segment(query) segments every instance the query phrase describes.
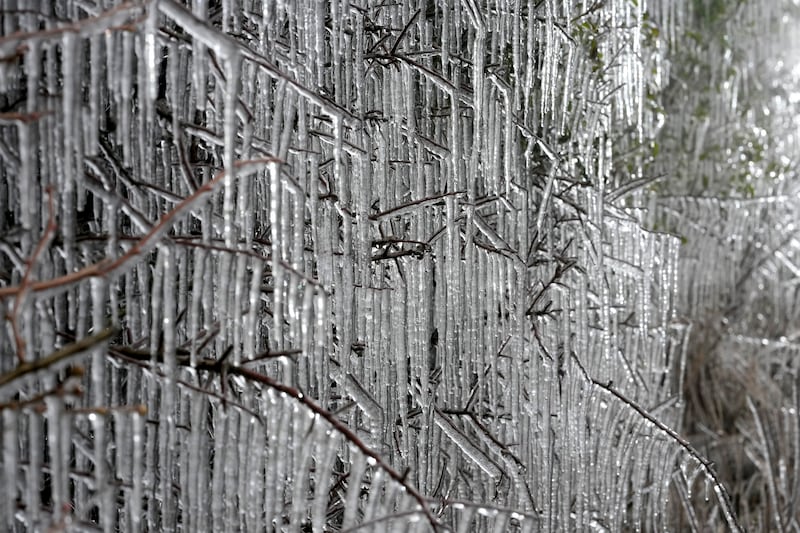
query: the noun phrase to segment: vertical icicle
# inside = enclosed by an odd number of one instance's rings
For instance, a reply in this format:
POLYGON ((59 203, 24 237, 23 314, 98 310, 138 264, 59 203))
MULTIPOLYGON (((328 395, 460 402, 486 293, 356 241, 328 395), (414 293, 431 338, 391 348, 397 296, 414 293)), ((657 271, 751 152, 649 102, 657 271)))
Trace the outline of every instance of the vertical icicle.
MULTIPOLYGON (((43 464, 43 451, 42 447, 32 445, 28 451, 28 469, 26 473, 26 483, 24 500, 31 506, 29 518, 32 523, 38 523, 41 519, 41 471, 43 464)), ((38 414, 28 416, 28 443, 38 443, 43 442, 44 428, 43 418, 38 414)))
POLYGON ((205 306, 206 282, 205 266, 207 263, 206 252, 200 246, 194 250, 192 263, 193 269, 191 298, 188 317, 189 323, 188 335, 191 340, 190 353, 190 367, 196 368, 198 357, 198 344, 200 329, 202 325, 201 314, 206 314, 206 321, 211 310, 205 306))
POLYGON ((313 349, 315 336, 320 335, 321 332, 315 332, 313 326, 314 301, 316 288, 306 282, 303 292, 303 297, 301 305, 301 315, 299 318, 300 325, 301 353, 302 360, 298 363, 298 387, 310 395, 315 387, 312 388, 311 381, 309 377, 309 360, 315 356, 313 349))
POLYGON ((144 427, 146 412, 142 407, 135 410, 132 416, 132 428, 131 432, 133 456, 131 461, 132 467, 132 487, 130 499, 127 507, 131 531, 139 531, 141 526, 141 522, 143 491, 143 472, 144 462, 143 458, 144 452, 143 448, 144 442, 144 427))
POLYGON ((67 475, 68 471, 67 448, 70 442, 70 429, 64 413, 64 406, 61 396, 49 396, 46 400, 48 420, 48 431, 47 440, 50 459, 52 500, 53 504, 53 521, 58 522, 64 519, 64 513, 65 507, 68 503, 68 482, 67 475))
MULTIPOLYGON (((115 510, 110 482, 111 473, 107 471, 107 452, 106 417, 102 415, 93 413, 89 416, 94 434, 95 455, 94 460, 94 469, 97 497, 99 501, 100 524, 104 531, 110 531, 114 529, 115 510)), ((92 404, 98 406, 104 405, 108 403, 107 384, 107 375, 105 367, 105 351, 101 348, 93 352, 91 362, 92 404)), ((108 319, 105 306, 108 291, 107 282, 104 278, 93 278, 91 282, 92 288, 92 330, 96 333, 101 331, 107 324, 108 319)))
POLYGON ((208 469, 205 465, 207 449, 207 443, 204 435, 207 428, 208 411, 210 407, 207 399, 194 396, 191 405, 190 419, 192 430, 189 437, 187 458, 189 465, 187 484, 188 513, 189 521, 187 526, 199 531, 209 530, 208 515, 204 510, 207 500, 206 496, 208 492, 208 482, 207 475, 208 469))
POLYGON ((305 522, 308 509, 308 498, 309 486, 308 473, 311 468, 312 455, 316 441, 314 435, 319 429, 314 426, 318 423, 316 416, 312 415, 308 421, 300 420, 295 423, 295 432, 304 436, 297 439, 294 461, 294 470, 290 478, 293 482, 291 497, 292 504, 289 513, 291 528, 298 532, 305 522))
POLYGON ((290 426, 292 411, 283 397, 279 397, 270 389, 267 393, 267 408, 274 409, 276 414, 272 421, 267 447, 268 451, 267 456, 265 473, 266 479, 277 480, 273 483, 268 483, 265 490, 263 507, 266 515, 268 528, 277 524, 283 508, 283 501, 286 476, 285 469, 288 465, 287 455, 289 446, 293 445, 291 441, 290 426))
MULTIPOLYGON (((38 156, 33 148, 38 139, 36 133, 38 129, 35 124, 18 123, 19 145, 19 173, 18 177, 20 222, 24 231, 21 250, 24 255, 31 254, 34 240, 39 233, 38 222, 40 208, 36 203, 36 187, 34 173, 38 166, 37 164, 38 156)), ((37 99, 34 95, 38 93, 38 84, 40 80, 40 68, 39 63, 41 59, 39 43, 33 43, 25 58, 26 71, 29 77, 28 84, 28 113, 36 112, 37 99)))
POLYGON ((83 127, 85 131, 85 147, 87 155, 96 155, 99 151, 99 130, 102 123, 101 121, 100 108, 103 103, 101 100, 102 83, 101 74, 103 63, 101 59, 102 45, 103 41, 99 35, 94 35, 88 40, 89 50, 90 85, 89 86, 89 114, 88 119, 84 121, 83 127))
POLYGON ((158 348, 163 359, 164 379, 161 385, 161 398, 159 408, 159 469, 162 473, 160 490, 162 499, 163 525, 164 529, 174 529, 177 525, 178 519, 172 487, 173 455, 175 448, 176 425, 175 416, 177 412, 176 401, 177 390, 176 343, 176 312, 175 308, 176 284, 176 262, 174 249, 166 245, 159 248, 156 269, 161 271, 163 298, 162 339, 158 348))
POLYGON ((232 354, 230 354, 231 364, 236 365, 240 363, 242 356, 243 335, 248 319, 243 310, 243 299, 248 288, 247 279, 247 267, 248 259, 246 255, 241 254, 236 257, 236 261, 232 264, 235 274, 233 281, 233 300, 230 326, 233 330, 230 342, 233 348, 232 354))
POLYGON ((337 441, 333 436, 330 431, 318 431, 316 433, 316 447, 319 451, 320 456, 317 460, 315 466, 314 481, 315 485, 314 500, 311 506, 311 524, 312 530, 323 530, 325 525, 328 504, 329 484, 329 478, 332 468, 335 454, 339 447, 337 441))
POLYGON ((14 519, 17 497, 17 467, 19 463, 18 450, 18 415, 16 410, 8 408, 2 410, 2 438, 3 470, 2 475, 3 485, 6 489, 6 493, 2 503, 2 520, 5 528, 10 531, 15 530, 14 519))
POLYGON ((223 165, 225 172, 223 210, 224 227, 223 235, 227 247, 234 247, 234 226, 238 219, 235 210, 235 152, 237 124, 236 108, 237 108, 240 85, 241 67, 241 56, 237 53, 231 53, 226 62, 225 74, 227 79, 226 96, 224 106, 224 146, 223 165))
MULTIPOLYGON (((263 262, 259 260, 252 262, 252 270, 250 287, 249 291, 248 310, 245 320, 242 353, 245 358, 249 358, 255 355, 257 344, 257 327, 261 309, 260 301, 261 285, 263 274, 263 262)), ((236 365, 241 362, 237 360, 232 363, 236 365)))
POLYGON ((269 173, 270 187, 270 199, 269 216, 271 244, 271 267, 273 279, 273 301, 272 305, 273 325, 271 344, 274 350, 279 350, 283 348, 283 289, 285 273, 281 263, 282 259, 281 248, 282 236, 280 230, 280 221, 282 190, 279 166, 272 165, 269 173))
MULTIPOLYGON (((212 445, 215 459, 211 475, 210 493, 211 511, 211 526, 214 531, 223 531, 225 527, 225 509, 227 501, 225 490, 226 467, 224 459, 227 447, 233 445, 229 441, 229 414, 220 406, 213 410, 213 422, 214 440, 212 445)), ((283 480, 283 477, 273 479, 283 480)))
MULTIPOLYGON (((117 107, 120 136, 120 141, 123 151, 123 163, 128 167, 132 166, 133 154, 133 145, 131 137, 132 123, 132 94, 133 90, 134 36, 128 32, 122 32, 122 37, 121 65, 118 70, 114 64, 109 70, 109 76, 113 77, 119 72, 119 78, 114 79, 114 85, 118 85, 120 91, 114 95, 118 98, 117 107)), ((109 54, 109 58, 113 58, 115 54, 109 54)))
POLYGON ((364 457, 354 449, 350 449, 350 468, 347 491, 344 500, 344 515, 342 525, 343 529, 353 527, 357 522, 359 511, 359 502, 362 489, 362 478, 366 469, 366 461, 364 457))
MULTIPOLYGON (((192 94, 191 99, 197 115, 202 115, 206 111, 208 86, 207 79, 208 74, 207 47, 200 39, 194 39, 192 43, 193 54, 192 55, 192 65, 191 72, 192 76, 190 86, 192 94)), ((207 20, 208 14, 209 2, 202 0, 192 0, 192 12, 194 16, 203 21, 207 20)))

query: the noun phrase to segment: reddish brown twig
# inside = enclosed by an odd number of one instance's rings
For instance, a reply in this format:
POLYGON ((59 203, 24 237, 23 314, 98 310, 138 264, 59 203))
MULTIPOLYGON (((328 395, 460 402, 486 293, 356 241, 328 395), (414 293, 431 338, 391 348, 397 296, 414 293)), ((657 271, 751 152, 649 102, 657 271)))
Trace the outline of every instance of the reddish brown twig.
POLYGON ((126 2, 106 11, 96 17, 90 17, 68 24, 63 24, 50 28, 28 32, 19 31, 0 38, 0 60, 4 60, 18 55, 27 47, 29 42, 54 41, 61 39, 64 34, 70 32, 84 36, 97 35, 117 27, 128 25, 133 21, 140 20, 147 7, 139 2, 126 2))
POLYGON ((19 287, 13 310, 9 318, 13 331, 16 347, 18 363, 22 364, 25 363, 25 342, 19 331, 18 322, 19 313, 26 296, 32 273, 40 255, 48 247, 54 236, 57 226, 55 219, 55 208, 53 200, 53 193, 52 186, 48 186, 46 190, 48 197, 48 223, 42 236, 27 263, 25 272, 21 281, 19 287))
POLYGON ((5 386, 23 377, 45 369, 52 369, 57 366, 61 367, 65 364, 73 357, 78 356, 93 348, 98 344, 108 340, 117 332, 112 328, 108 328, 94 335, 88 336, 62 348, 51 354, 43 358, 30 362, 20 364, 11 371, 4 374, 0 374, 0 391, 5 386))
MULTIPOLYGON (((47 280, 31 283, 28 290, 37 293, 57 294, 64 291, 73 285, 87 278, 106 276, 122 270, 128 265, 132 264, 132 259, 145 254, 154 248, 159 240, 168 233, 178 219, 192 209, 201 200, 215 191, 224 181, 227 171, 220 171, 212 180, 197 189, 197 191, 179 203, 156 223, 151 230, 139 239, 128 252, 115 259, 107 259, 85 267, 77 271, 47 280)), ((237 176, 247 175, 262 169, 267 164, 280 164, 281 160, 274 158, 263 158, 238 162, 235 164, 237 176)), ((0 288, 0 299, 15 296, 22 292, 23 288, 19 285, 0 288)))

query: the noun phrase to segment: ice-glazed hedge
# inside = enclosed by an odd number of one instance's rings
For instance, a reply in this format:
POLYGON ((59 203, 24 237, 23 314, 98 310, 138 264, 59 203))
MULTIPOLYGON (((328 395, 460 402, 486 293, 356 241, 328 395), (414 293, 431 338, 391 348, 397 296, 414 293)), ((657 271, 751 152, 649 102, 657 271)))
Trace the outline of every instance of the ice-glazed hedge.
POLYGON ((689 323, 674 312, 679 288, 679 238, 643 229, 668 215, 649 204, 670 78, 669 51, 688 28, 698 1, 646 0, 362 0, 58 1, 32 8, 8 1, 0 11, 0 295, 4 316, 0 336, 0 405, 2 428, 0 527, 10 530, 149 531, 555 531, 668 529, 691 512, 694 471, 714 493, 717 522, 739 527, 727 492, 707 459, 679 434, 689 323))

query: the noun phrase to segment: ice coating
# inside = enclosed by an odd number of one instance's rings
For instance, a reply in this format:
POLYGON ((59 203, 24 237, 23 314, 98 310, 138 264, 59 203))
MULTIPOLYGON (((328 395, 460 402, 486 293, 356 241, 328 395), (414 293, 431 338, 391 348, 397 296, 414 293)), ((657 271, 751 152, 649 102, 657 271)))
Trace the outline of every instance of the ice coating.
MULTIPOLYGON (((5 90, 0 115, 0 298, 4 312, 0 364, 3 486, 15 487, 2 512, 3 526, 35 530, 74 524, 106 530, 340 529, 430 529, 435 521, 463 531, 665 529, 674 523, 673 481, 686 503, 696 501, 698 475, 719 499, 719 521, 738 528, 724 487, 708 472, 673 474, 698 458, 669 432, 681 423, 691 382, 690 321, 724 312, 736 293, 772 293, 777 304, 791 309, 791 297, 769 279, 790 285, 799 261, 791 227, 764 229, 797 214, 786 200, 797 192, 788 185, 747 194, 758 176, 789 175, 788 165, 767 165, 791 152, 795 138, 771 144, 747 98, 746 68, 769 50, 748 49, 743 59, 715 41, 709 77, 727 89, 716 99, 690 101, 686 111, 663 109, 672 81, 669 54, 711 2, 645 0, 409 0, 392 4, 338 0, 102 3, 62 0, 38 13, 3 9, 0 45, 5 90), (704 175, 715 175, 727 163, 741 175, 741 199, 697 195, 704 175), (671 196, 658 189, 660 174, 685 177, 686 190, 671 196), (736 153, 718 154, 713 147, 736 140, 731 130, 747 131, 736 153)), ((768 354, 764 366, 787 365, 794 339, 784 331, 728 335, 721 345, 768 354)), ((749 4, 738 15, 766 31, 783 12, 772 4, 761 13, 749 4)), ((789 498, 791 481, 771 468, 765 499, 789 498)), ((761 452, 777 423, 751 402, 761 452)), ((736 327, 769 320, 728 316, 736 327)))

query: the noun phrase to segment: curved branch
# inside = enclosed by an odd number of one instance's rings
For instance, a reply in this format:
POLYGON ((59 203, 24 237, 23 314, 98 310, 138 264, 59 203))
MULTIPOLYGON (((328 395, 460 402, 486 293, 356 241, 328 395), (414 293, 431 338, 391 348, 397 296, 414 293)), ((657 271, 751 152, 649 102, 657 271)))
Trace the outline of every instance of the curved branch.
POLYGON ((713 464, 704 457, 686 440, 668 426, 659 420, 636 402, 625 395, 620 391, 612 386, 611 382, 605 384, 591 377, 582 364, 575 353, 571 353, 572 357, 586 380, 608 393, 636 412, 676 443, 695 460, 714 486, 714 490, 723 512, 724 518, 733 533, 743 533, 744 530, 736 517, 728 492, 713 469, 713 464))
POLYGON ((371 449, 360 439, 352 429, 338 419, 335 414, 322 407, 299 390, 260 373, 244 368, 236 366, 227 367, 227 374, 232 375, 238 375, 252 381, 259 383, 291 397, 303 405, 315 414, 327 421, 334 429, 342 435, 362 453, 373 460, 377 466, 403 487, 408 494, 420 505, 421 511, 435 531, 440 531, 444 528, 434 516, 428 506, 427 499, 412 485, 406 479, 406 475, 399 472, 390 466, 378 452, 371 449))
POLYGON ((93 348, 98 344, 108 341, 116 332, 116 328, 107 328, 94 335, 86 337, 64 347, 43 358, 30 362, 20 364, 12 370, 0 375, 0 392, 6 386, 25 376, 50 367, 60 363, 64 363, 73 357, 78 356, 93 348))
MULTIPOLYGON (((152 250, 160 239, 170 231, 177 219, 192 209, 201 200, 215 191, 223 183, 227 172, 222 170, 212 180, 200 187, 191 195, 179 203, 156 223, 151 230, 139 239, 129 251, 116 259, 107 259, 62 276, 29 284, 27 287, 21 285, 0 288, 0 299, 16 296, 24 290, 51 295, 63 292, 73 285, 85 279, 93 277, 101 277, 121 271, 127 266, 133 264, 131 260, 152 250)), ((236 162, 235 171, 238 176, 248 175, 263 169, 270 164, 281 164, 281 160, 274 158, 265 158, 236 162)))

